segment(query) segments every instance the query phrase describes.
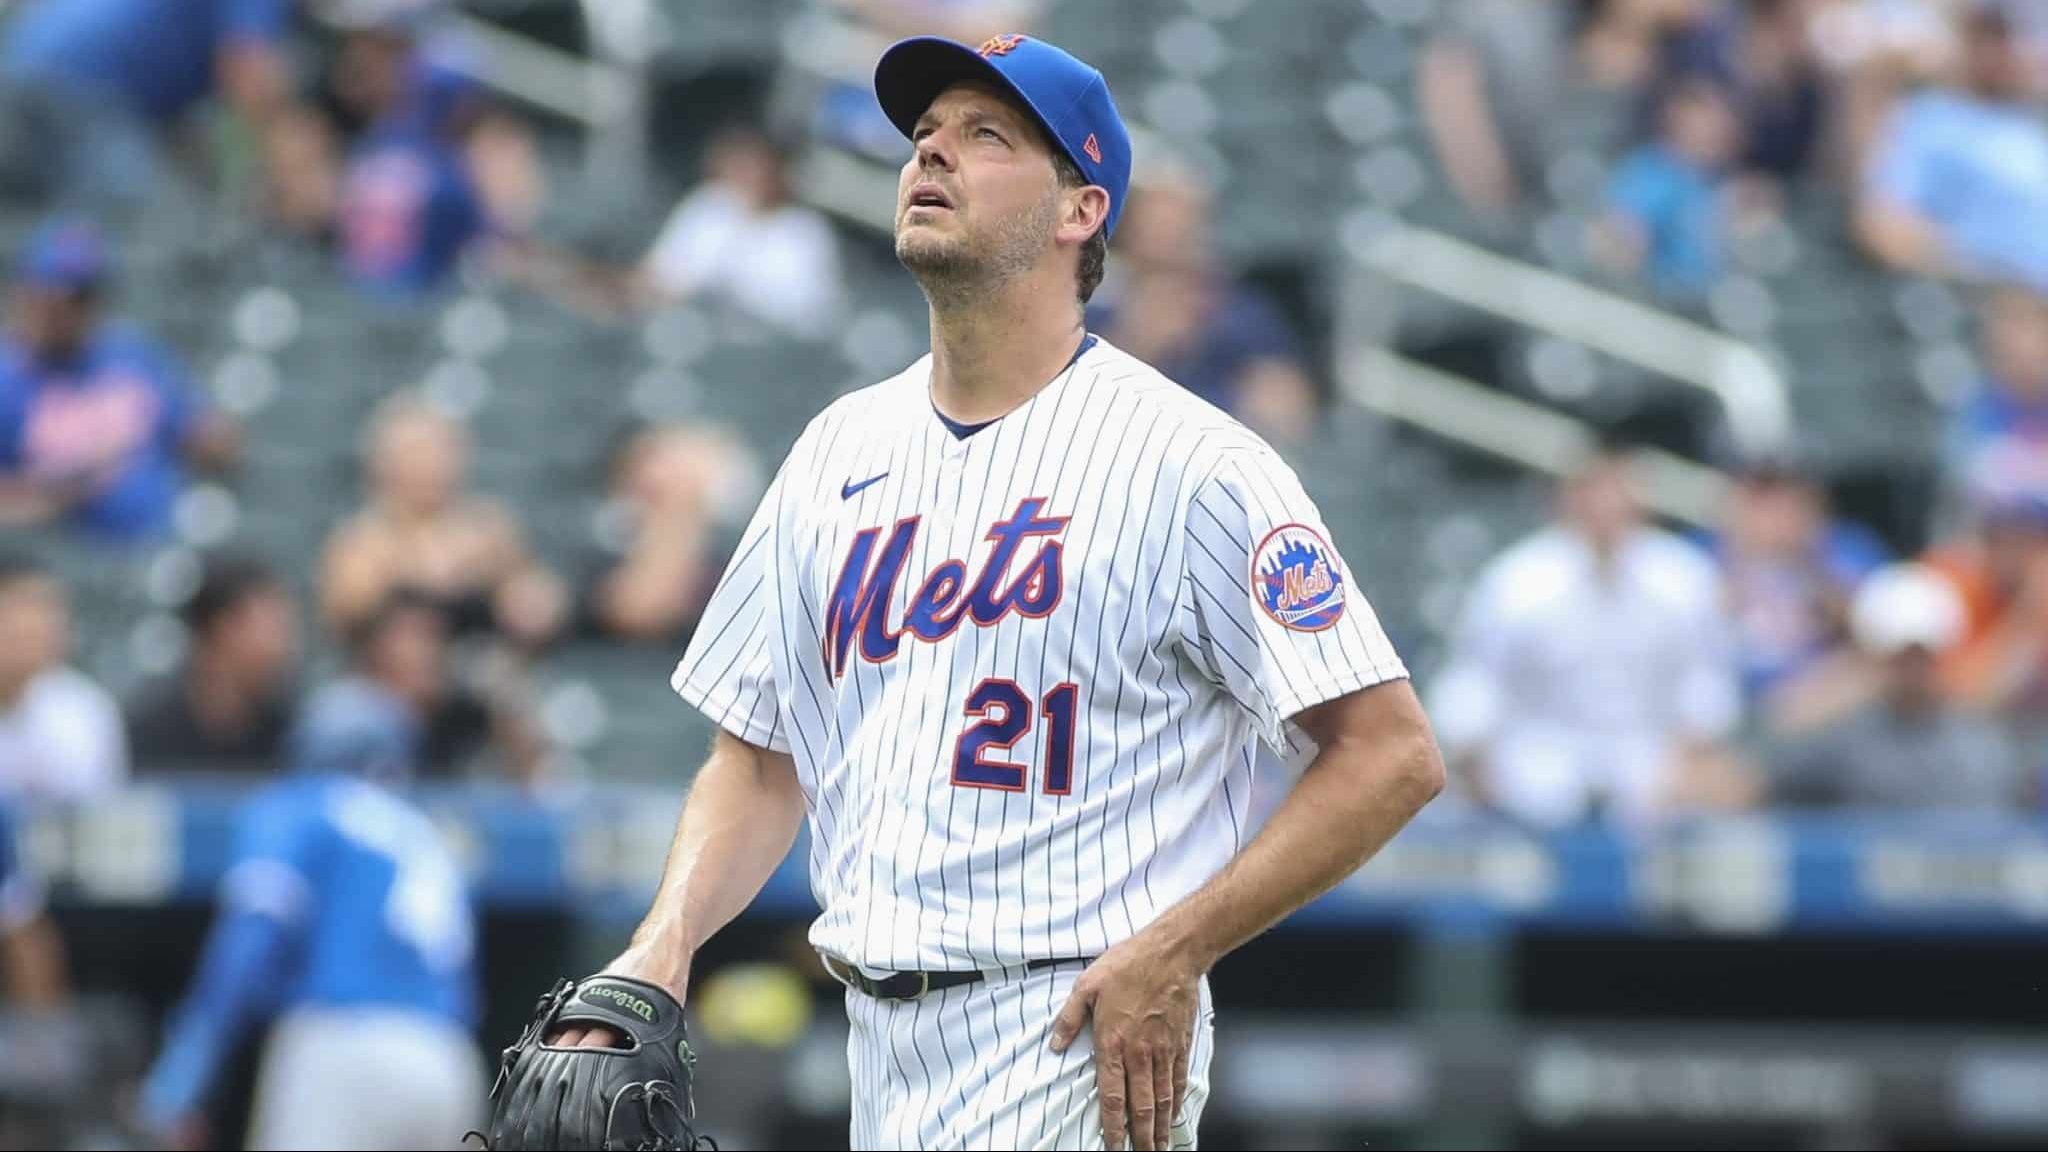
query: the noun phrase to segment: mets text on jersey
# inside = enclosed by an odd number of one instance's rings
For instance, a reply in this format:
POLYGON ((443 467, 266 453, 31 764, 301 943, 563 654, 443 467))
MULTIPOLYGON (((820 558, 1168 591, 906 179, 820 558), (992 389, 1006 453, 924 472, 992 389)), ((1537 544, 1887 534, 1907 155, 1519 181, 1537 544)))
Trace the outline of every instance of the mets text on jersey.
POLYGON ((895 656, 905 633, 931 643, 952 635, 965 619, 987 628, 1014 611, 1029 619, 1048 616, 1060 601, 1062 545, 1058 538, 1069 518, 1042 516, 1047 500, 1027 496, 1007 519, 995 522, 984 539, 995 543, 978 574, 969 582, 967 562, 953 557, 933 568, 910 600, 903 620, 893 627, 884 615, 899 582, 923 517, 912 515, 896 522, 878 558, 869 561, 882 529, 868 527, 853 538, 828 604, 823 641, 825 661, 835 680, 842 675, 856 634, 862 659, 883 664, 895 656), (1027 540, 1047 538, 1006 585, 1003 580, 1027 540))

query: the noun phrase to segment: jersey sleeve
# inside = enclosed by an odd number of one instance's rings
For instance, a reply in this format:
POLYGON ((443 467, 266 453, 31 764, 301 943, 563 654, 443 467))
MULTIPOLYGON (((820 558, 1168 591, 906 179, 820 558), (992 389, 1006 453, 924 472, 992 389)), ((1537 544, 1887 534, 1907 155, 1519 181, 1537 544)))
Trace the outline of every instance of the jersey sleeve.
POLYGON ((1177 615, 1183 651, 1250 714, 1265 742, 1283 754, 1299 752, 1308 741, 1291 720, 1302 710, 1366 687, 1407 676, 1407 671, 1296 474, 1270 450, 1230 452, 1194 493, 1187 516, 1185 558, 1177 615))
POLYGON ((315 866, 321 840, 321 826, 316 813, 298 794, 286 793, 264 799, 248 807, 238 828, 234 862, 222 879, 219 897, 224 912, 265 917, 283 924, 296 924, 307 915, 313 900, 315 866))
POLYGON ((164 1046, 141 1086, 140 1110, 146 1124, 163 1131, 205 1107, 219 1084, 222 1071, 242 1039, 269 1007, 266 990, 279 985, 316 897, 312 878, 321 844, 319 819, 303 794, 283 793, 260 798, 245 811, 238 828, 235 861, 222 883, 219 908, 204 945, 195 978, 167 1019, 164 1046))
POLYGON ((773 645, 776 634, 775 600, 778 584, 778 566, 787 463, 762 499, 711 596, 670 682, 676 693, 726 731, 745 742, 785 753, 790 746, 782 723, 781 690, 775 679, 773 645))

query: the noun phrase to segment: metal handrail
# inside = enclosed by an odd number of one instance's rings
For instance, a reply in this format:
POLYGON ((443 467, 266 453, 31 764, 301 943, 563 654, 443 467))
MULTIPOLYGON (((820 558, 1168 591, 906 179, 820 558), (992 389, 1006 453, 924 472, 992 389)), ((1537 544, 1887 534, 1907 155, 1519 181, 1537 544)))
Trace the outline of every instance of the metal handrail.
POLYGON ((1399 222, 1379 229, 1357 250, 1361 263, 1387 278, 1575 342, 1712 393, 1724 407, 1735 443, 1744 451, 1766 451, 1784 446, 1792 430, 1786 383, 1769 358, 1752 345, 1712 329, 1433 230, 1399 222))
MULTIPOLYGON (((1468 378, 1423 364, 1378 345, 1349 346, 1338 358, 1336 384, 1340 396, 1382 416, 1409 424, 1535 471, 1563 476, 1595 442, 1595 432, 1583 421, 1490 388, 1468 378)), ((1645 502, 1656 512, 1698 527, 1714 524, 1730 481, 1724 473, 1657 448, 1640 452, 1645 502)))

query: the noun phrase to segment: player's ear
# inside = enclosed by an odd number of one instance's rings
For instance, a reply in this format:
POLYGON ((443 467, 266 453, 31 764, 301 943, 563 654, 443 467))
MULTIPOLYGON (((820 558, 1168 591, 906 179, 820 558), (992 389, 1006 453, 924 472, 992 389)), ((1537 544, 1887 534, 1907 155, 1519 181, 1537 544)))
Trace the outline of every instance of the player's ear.
POLYGON ((1087 185, 1066 189, 1063 194, 1061 215, 1057 230, 1057 239, 1063 243, 1082 244, 1106 225, 1109 202, 1108 192, 1098 185, 1087 185))

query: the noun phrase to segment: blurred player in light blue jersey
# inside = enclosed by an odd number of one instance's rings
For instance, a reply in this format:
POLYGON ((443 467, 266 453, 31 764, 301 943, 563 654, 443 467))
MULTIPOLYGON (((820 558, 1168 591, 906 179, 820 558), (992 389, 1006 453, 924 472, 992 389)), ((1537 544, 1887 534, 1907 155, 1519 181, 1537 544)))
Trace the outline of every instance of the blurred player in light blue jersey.
POLYGON ((409 776, 418 739, 417 724, 401 703, 362 681, 325 689, 311 702, 289 748, 291 772, 253 798, 241 821, 235 862, 223 883, 220 913, 204 952, 196 981, 169 1021, 165 1047, 142 1089, 142 1123, 160 1136, 188 1145, 206 1140, 201 1117, 221 1070, 249 1029, 273 1012, 278 1020, 261 1063, 249 1136, 250 1148, 453 1148, 478 1121, 487 1086, 472 1031, 476 1006, 472 907, 456 863, 428 818, 391 788, 409 776))

